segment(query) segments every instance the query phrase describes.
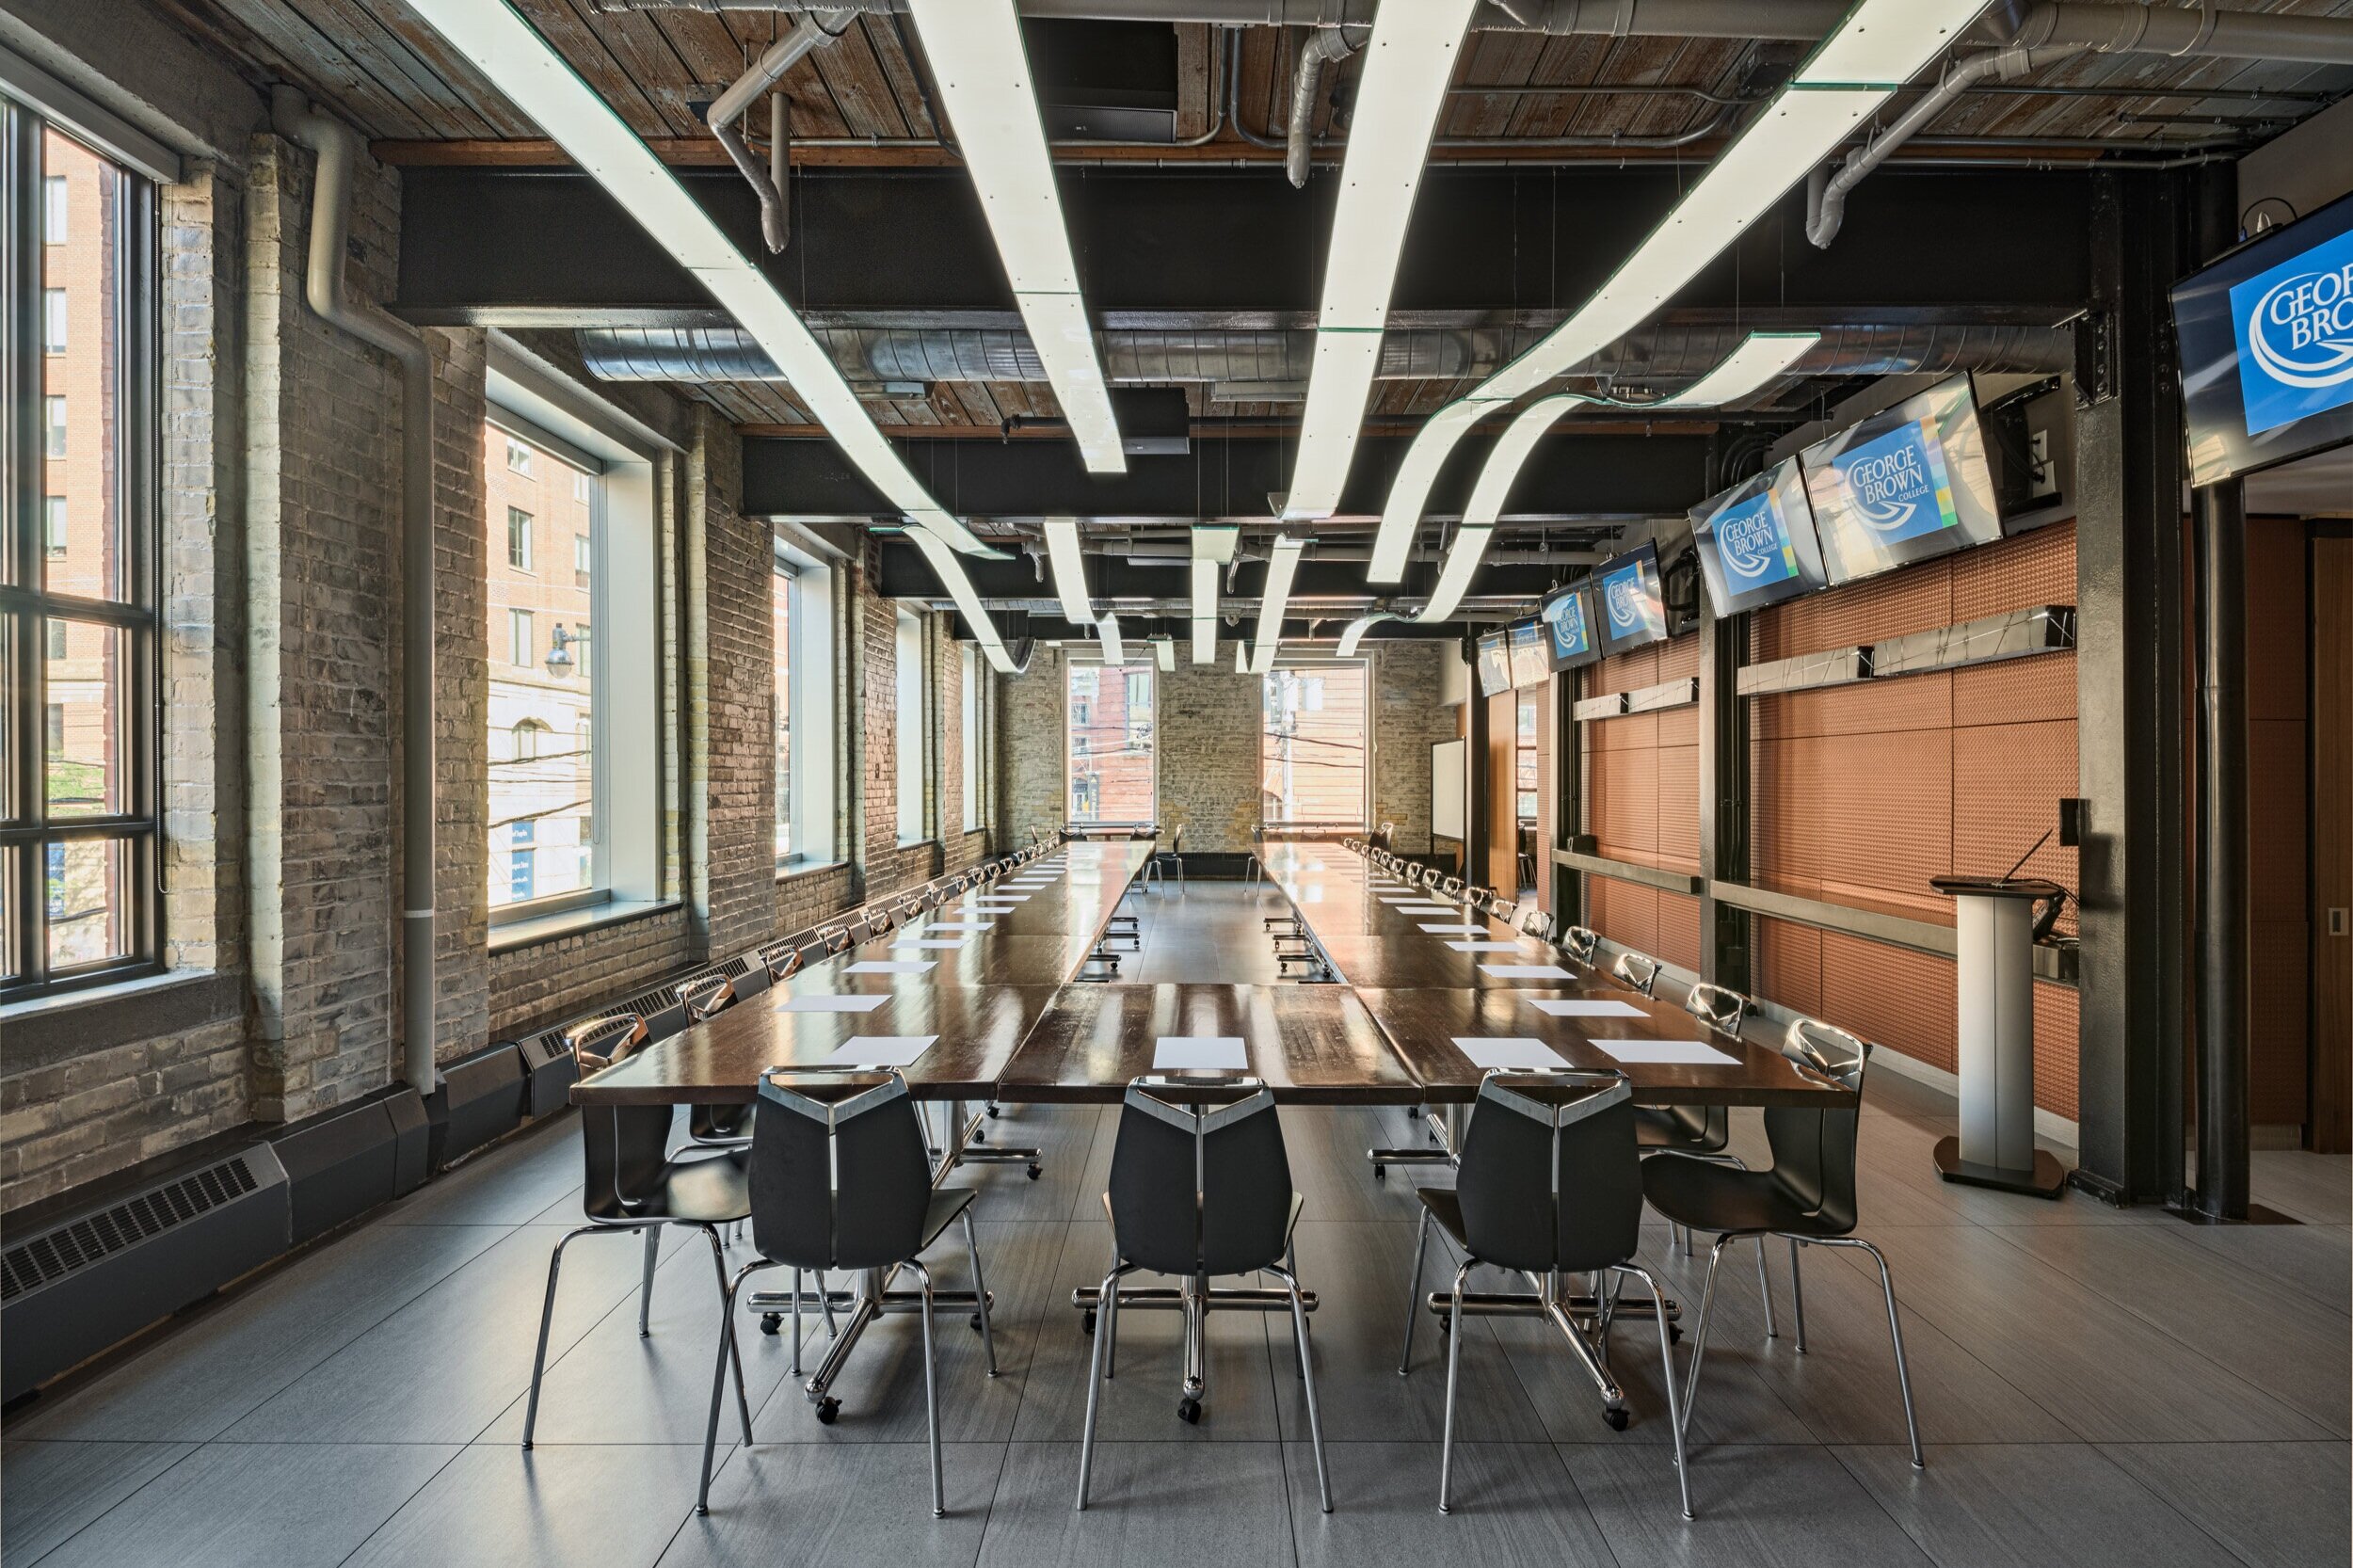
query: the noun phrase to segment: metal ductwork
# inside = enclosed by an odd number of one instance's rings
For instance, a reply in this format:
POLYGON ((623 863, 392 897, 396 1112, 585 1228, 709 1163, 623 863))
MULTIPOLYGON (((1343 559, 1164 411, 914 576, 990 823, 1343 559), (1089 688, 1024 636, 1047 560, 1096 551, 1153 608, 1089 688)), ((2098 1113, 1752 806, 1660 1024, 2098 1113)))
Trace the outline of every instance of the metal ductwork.
MULTIPOLYGON (((1849 8, 1848 0, 1492 0, 1472 18, 1473 30, 1623 37, 1644 36, 1816 41, 1827 35, 1849 8)), ((1159 22, 1239 26, 1370 26, 1380 0, 1017 0, 1024 18, 1159 22)), ((806 8, 779 6, 776 0, 591 0, 593 9, 607 12, 680 9, 714 13, 806 8)), ((910 0, 828 0, 817 9, 828 14, 904 14, 910 0)))
POLYGON ((1285 172, 1293 188, 1304 188, 1309 177, 1314 143, 1313 122, 1318 85, 1325 63, 1341 61, 1353 52, 1341 28, 1315 29, 1300 49, 1289 110, 1285 172))
MULTIPOLYGON (((1825 328, 1821 343, 1793 369, 1800 377, 1977 372, 2045 373, 2072 365, 2072 336, 2057 327, 1851 326, 1825 328)), ((1106 378, 1124 385, 1305 381, 1312 366, 1315 333, 1308 328, 1133 328, 1112 326, 1096 334, 1106 378)), ((864 327, 838 318, 810 325, 852 382, 1045 382, 1048 376, 1020 327, 864 327)), ((588 370, 602 380, 686 382, 779 381, 786 379, 749 335, 732 326, 687 328, 608 328, 579 330, 578 343, 588 370)), ((1492 374, 1546 335, 1551 324, 1527 315, 1497 328, 1391 325, 1385 334, 1377 377, 1389 380, 1474 378, 1492 374)), ((1576 369, 1575 375, 1619 381, 1683 383, 1712 369, 1741 342, 1746 328, 1728 324, 1658 326, 1630 335, 1576 369)))

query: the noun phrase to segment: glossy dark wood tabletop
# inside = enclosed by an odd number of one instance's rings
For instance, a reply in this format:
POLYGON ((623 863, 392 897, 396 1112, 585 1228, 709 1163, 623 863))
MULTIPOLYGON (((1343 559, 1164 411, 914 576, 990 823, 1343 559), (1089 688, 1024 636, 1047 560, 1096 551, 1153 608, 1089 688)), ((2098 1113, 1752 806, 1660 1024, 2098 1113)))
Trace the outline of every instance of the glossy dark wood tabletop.
POLYGON ((1129 1080, 1154 1072, 1155 1050, 1161 1036, 1238 1036, 1244 1040, 1251 1074, 1263 1080, 1281 1101, 1299 1104, 1411 1104, 1421 1093, 1358 998, 1348 987, 1323 984, 1177 984, 1134 985, 1078 984, 1062 990, 1003 1073, 996 1097, 1014 1102, 1116 1103, 1129 1080))
POLYGON ((904 1073, 912 1095, 927 1099, 987 1098, 1004 1068, 1056 995, 1056 987, 937 985, 919 976, 860 977, 896 981, 881 988, 888 999, 869 1013, 781 1011, 792 988, 756 995, 573 1086, 571 1099, 580 1104, 740 1103, 755 1098, 758 1076, 772 1066, 815 1067, 824 1064, 854 1036, 938 1036, 904 1073))
POLYGON ((1544 1042, 1576 1068, 1623 1071, 1630 1080, 1635 1100, 1647 1105, 1710 1104, 1760 1107, 1849 1104, 1854 1097, 1845 1090, 1799 1070, 1769 1047, 1722 1035, 1678 1008, 1652 1001, 1625 988, 1598 984, 1565 989, 1514 988, 1359 988, 1356 994, 1396 1052, 1434 1102, 1461 1102, 1474 1099, 1482 1073, 1454 1043, 1457 1037, 1530 1038, 1544 1042), (1700 1041, 1737 1059, 1721 1065, 1621 1062, 1595 1043, 1611 1041, 1700 1041), (1555 1017, 1532 1005, 1538 1000, 1615 1000, 1642 1010, 1640 1016, 1555 1017))

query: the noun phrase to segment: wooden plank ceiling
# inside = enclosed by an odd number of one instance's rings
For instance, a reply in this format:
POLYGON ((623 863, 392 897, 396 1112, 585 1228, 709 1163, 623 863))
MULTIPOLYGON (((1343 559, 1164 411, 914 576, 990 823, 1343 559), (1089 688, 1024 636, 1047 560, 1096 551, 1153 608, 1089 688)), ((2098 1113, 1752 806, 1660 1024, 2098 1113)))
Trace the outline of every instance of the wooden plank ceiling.
MULTIPOLYGON (((1700 161, 1739 120, 1729 101, 1751 95, 1762 48, 1744 41, 1480 33, 1464 52, 1440 136, 1459 142, 1439 156, 1577 157, 1699 133, 1689 156, 1700 161), (1599 138, 1601 148, 1563 148, 1559 138, 1599 138), (1612 87, 1635 91, 1539 91, 1612 87)), ((390 157, 497 157, 499 144, 534 144, 540 133, 400 0, 160 0, 188 31, 229 55, 257 86, 292 81, 353 122, 390 157)), ((2310 100, 2178 97, 2183 89, 2302 94, 2353 88, 2353 72, 2277 63, 2087 56, 2036 72, 2037 85, 2100 89, 2061 96, 1974 92, 1930 128, 1938 136, 2057 138, 2052 156, 2084 157, 2084 139, 2138 147, 2259 136, 2313 110, 2310 100)), ((591 0, 515 0, 531 21, 632 127, 670 158, 720 161, 696 106, 717 95, 792 19, 783 12, 698 10, 599 11, 591 0)), ((928 106, 928 72, 911 25, 887 14, 848 18, 840 40, 799 62, 783 81, 801 161, 951 162, 928 106)), ((1039 383, 935 383, 925 398, 870 398, 872 415, 885 426, 1000 428, 1021 419, 1056 417, 1049 390, 1039 383)), ((1279 159, 1222 122, 1226 44, 1209 25, 1178 25, 1179 140, 1220 127, 1216 138, 1191 155, 1226 159, 1279 159)), ((1238 96, 1240 118, 1255 136, 1280 139, 1302 29, 1241 29, 1238 96)), ((684 388, 746 425, 806 424, 808 413, 783 385, 739 383, 684 388)), ((1463 390, 1454 382, 1384 382, 1373 415, 1424 415, 1463 390)), ((1358 62, 1327 71, 1318 135, 1344 137, 1332 104, 1348 102, 1358 62)), ((2353 16, 2353 0, 2236 0, 2232 8, 2353 16)), ((1195 412, 1244 417, 1295 414, 1295 407, 1209 403, 1198 386, 1190 390, 1195 412)), ((1064 150, 1063 156, 1118 156, 1117 150, 1064 150)))

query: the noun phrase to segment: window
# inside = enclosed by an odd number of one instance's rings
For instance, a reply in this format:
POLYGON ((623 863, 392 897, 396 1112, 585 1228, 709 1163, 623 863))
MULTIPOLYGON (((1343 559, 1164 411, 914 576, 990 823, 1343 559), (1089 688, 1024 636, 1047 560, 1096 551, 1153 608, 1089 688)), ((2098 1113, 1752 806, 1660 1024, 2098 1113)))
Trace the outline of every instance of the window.
POLYGON ((1153 688, 1155 671, 1150 664, 1121 669, 1073 664, 1066 671, 1066 762, 1068 814, 1070 822, 1135 824, 1152 823, 1157 814, 1153 688))
POLYGON ((1537 698, 1523 694, 1516 700, 1515 746, 1515 779, 1516 817, 1521 825, 1532 825, 1537 822, 1539 784, 1538 722, 1537 698))
POLYGON ((0 470, 40 482, 11 518, 0 556, 0 1001, 114 980, 160 968, 158 783, 156 774, 158 636, 152 568, 158 420, 154 406, 156 194, 149 183, 18 104, 0 99, 8 142, 27 152, 30 178, 0 177, 0 223, 12 234, 40 232, 39 264, 8 268, 6 312, 22 323, 38 319, 44 357, 24 366, 24 392, 40 398, 40 414, 11 398, 19 416, 0 423, 0 470), (68 440, 67 409, 77 414, 76 440, 68 440))
POLYGON ((602 687, 593 624, 593 575, 580 572, 580 560, 595 561, 596 478, 572 462, 551 435, 542 445, 515 431, 502 409, 498 423, 485 426, 488 516, 504 537, 504 553, 493 545, 488 588, 492 629, 504 637, 504 661, 493 660, 489 696, 489 812, 493 868, 489 899, 494 909, 598 892, 598 792, 592 724, 595 701, 602 687), (572 578, 548 582, 533 576, 534 535, 540 519, 584 543, 572 578), (575 474, 590 480, 588 501, 576 500, 575 474), (544 613, 550 621, 543 653, 536 620, 544 613))
POLYGON ((830 569, 814 556, 778 540, 774 544, 771 588, 774 656, 776 861, 778 869, 824 863, 832 858, 834 760, 833 622, 830 569))
POLYGON ((1364 664, 1337 664, 1274 669, 1264 678, 1261 749, 1261 811, 1266 824, 1312 828, 1363 828, 1367 814, 1368 675, 1364 664))
POLYGON ((982 826, 979 782, 983 741, 981 731, 979 703, 979 649, 967 648, 961 659, 961 698, 962 719, 961 737, 963 826, 967 833, 980 830, 982 826))
POLYGON ((913 615, 901 610, 897 618, 895 739, 897 760, 897 833, 902 844, 923 839, 927 729, 924 714, 924 639, 920 621, 913 615))
POLYGON ((576 588, 587 589, 592 585, 593 572, 593 549, 590 535, 575 534, 573 540, 573 566, 576 588))

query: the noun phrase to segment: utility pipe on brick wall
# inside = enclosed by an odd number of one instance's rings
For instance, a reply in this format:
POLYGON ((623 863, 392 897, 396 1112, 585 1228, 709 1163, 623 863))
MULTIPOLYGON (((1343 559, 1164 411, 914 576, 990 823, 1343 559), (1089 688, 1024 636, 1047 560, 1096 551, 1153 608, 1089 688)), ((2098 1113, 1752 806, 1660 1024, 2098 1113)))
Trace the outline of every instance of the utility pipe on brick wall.
POLYGON ((435 1088, 435 811, 433 532, 432 525, 432 369, 429 352, 416 331, 353 305, 345 297, 343 275, 360 138, 351 129, 315 110, 298 90, 280 86, 272 92, 272 124, 280 136, 314 152, 316 161, 306 270, 306 302, 322 320, 395 359, 402 370, 403 746, 403 871, 401 879, 404 1019, 403 1078, 422 1096, 435 1088))

